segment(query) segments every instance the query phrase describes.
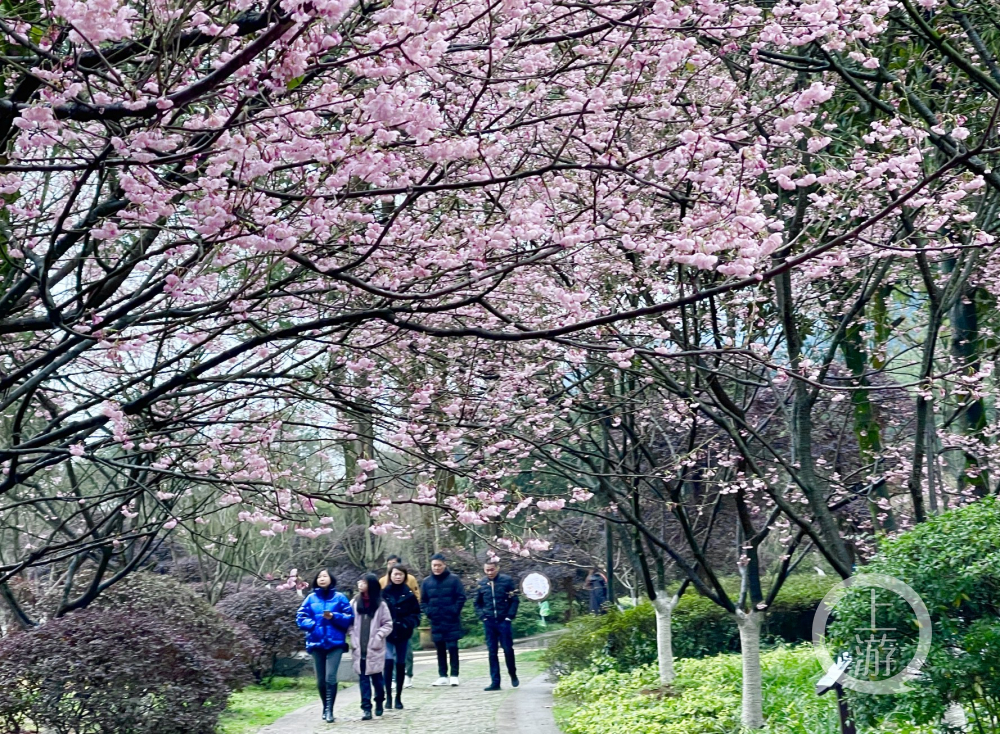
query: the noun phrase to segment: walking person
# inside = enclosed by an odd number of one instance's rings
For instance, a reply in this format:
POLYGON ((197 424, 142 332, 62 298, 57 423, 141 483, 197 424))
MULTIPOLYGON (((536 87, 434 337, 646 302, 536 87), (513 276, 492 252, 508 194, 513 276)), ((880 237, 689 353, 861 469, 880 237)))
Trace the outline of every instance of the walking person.
POLYGON ((391 613, 393 626, 388 638, 384 674, 387 708, 403 709, 401 694, 403 688, 408 647, 413 632, 420 624, 420 606, 416 595, 408 585, 409 575, 406 568, 397 563, 388 574, 389 584, 383 589, 382 596, 391 613), (393 675, 394 671, 396 679, 395 705, 393 703, 393 675))
POLYGON ((584 588, 590 591, 590 601, 589 606, 591 614, 603 614, 607 612, 605 605, 608 600, 608 585, 606 577, 597 568, 593 568, 587 578, 585 584, 584 588))
POLYGON ((392 618, 388 607, 382 598, 382 591, 375 574, 368 573, 358 581, 358 593, 351 603, 354 613, 354 621, 350 629, 351 654, 354 670, 359 676, 359 685, 361 696, 362 720, 372 720, 372 688, 374 687, 375 716, 382 716, 385 697, 383 679, 387 639, 393 628, 392 618))
POLYGON ((319 571, 313 581, 312 592, 303 602, 296 615, 297 626, 306 632, 306 648, 313 659, 318 689, 323 705, 323 720, 330 723, 334 722, 333 712, 338 686, 337 676, 343 653, 347 650, 346 637, 354 619, 354 611, 346 596, 336 591, 336 578, 328 568, 319 571))
POLYGON ((459 672, 458 641, 464 634, 461 624, 461 613, 467 598, 460 578, 448 569, 445 557, 439 552, 430 557, 432 574, 425 579, 421 586, 421 604, 423 612, 430 622, 432 636, 437 652, 439 678, 433 686, 459 686, 459 672))
MULTIPOLYGON (((412 688, 413 668, 414 660, 413 655, 415 647, 419 644, 419 624, 414 629, 407 645, 405 659, 405 679, 404 688, 412 688)), ((393 554, 387 558, 387 573, 378 580, 384 590, 389 584, 389 574, 396 565, 405 565, 400 556, 393 554)), ((415 574, 408 571, 406 584, 413 591, 419 603, 420 598, 419 583, 415 574)))
POLYGON ((518 611, 519 603, 518 587, 511 577, 499 573, 499 562, 489 561, 484 566, 485 577, 479 581, 474 601, 474 606, 477 616, 483 623, 488 652, 491 684, 483 690, 490 691, 501 690, 501 678, 498 648, 502 647, 506 666, 513 687, 518 687, 519 681, 517 676, 513 642, 512 623, 518 611))

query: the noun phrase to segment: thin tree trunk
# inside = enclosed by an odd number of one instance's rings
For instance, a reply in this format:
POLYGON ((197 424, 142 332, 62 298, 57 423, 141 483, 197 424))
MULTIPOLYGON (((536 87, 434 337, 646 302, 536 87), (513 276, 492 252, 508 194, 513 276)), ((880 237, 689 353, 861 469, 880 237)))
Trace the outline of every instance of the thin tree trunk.
MULTIPOLYGON (((980 370, 982 346, 976 302, 977 289, 966 284, 960 296, 956 299, 951 311, 952 332, 951 349, 954 358, 967 374, 972 375, 980 370)), ((974 453, 963 451, 957 479, 959 493, 970 485, 975 496, 982 497, 989 493, 989 477, 974 453)), ((965 435, 972 436, 984 445, 988 443, 984 433, 987 426, 986 412, 983 398, 970 400, 962 412, 959 425, 965 435)))
POLYGON ((0 599, 4 600, 9 608, 14 621, 22 630, 29 630, 35 627, 36 623, 30 619, 16 599, 13 593, 6 582, 0 584, 0 599))
POLYGON ((757 611, 745 612, 737 609, 736 620, 740 636, 743 678, 741 723, 744 727, 752 729, 763 729, 764 723, 762 707, 762 681, 760 657, 760 626, 761 616, 757 611))
POLYGON ((936 488, 936 453, 935 448, 936 438, 935 423, 933 413, 933 405, 930 409, 931 414, 927 426, 927 459, 928 493, 929 505, 931 514, 935 515, 939 513, 936 488))
MULTIPOLYGON (((921 523, 927 520, 927 515, 924 503, 922 475, 926 453, 926 442, 930 399, 924 397, 923 393, 919 391, 916 398, 916 418, 913 450, 907 487, 910 495, 915 523, 921 523)), ((929 380, 933 373, 935 352, 942 321, 940 296, 936 288, 925 257, 918 254, 917 261, 923 275, 928 295, 930 312, 924 341, 920 376, 923 381, 929 380)))
MULTIPOLYGON (((794 463, 799 465, 798 478, 821 535, 833 555, 841 566, 848 569, 853 566, 853 560, 841 534, 835 518, 829 508, 826 495, 816 474, 812 449, 812 413, 814 402, 809 385, 800 379, 792 386, 791 437, 794 463)), ((796 322, 790 273, 784 272, 775 279, 775 287, 789 359, 794 370, 800 370, 803 341, 796 322)), ((804 205, 800 196, 800 206, 804 205)))
POLYGON ((966 714, 961 704, 957 702, 952 702, 945 711, 942 722, 946 730, 950 732, 964 732, 968 730, 968 722, 966 714))
POLYGON ((672 645, 672 612, 679 600, 678 594, 670 598, 663 594, 659 594, 652 602, 655 613, 656 626, 657 654, 659 669, 660 681, 661 685, 668 685, 673 682, 676 676, 674 668, 674 659, 672 645))
MULTIPOLYGON (((869 390, 870 383, 866 376, 868 365, 868 355, 864 348, 859 325, 854 325, 847 329, 841 348, 845 362, 857 382, 858 388, 851 393, 854 432, 864 461, 875 464, 883 452, 880 424, 878 419, 876 405, 872 402, 869 390)), ((876 482, 874 492, 881 502, 869 499, 869 507, 875 526, 887 532, 894 532, 897 526, 893 510, 889 502, 889 494, 885 482, 876 482)))
POLYGON ((605 545, 607 586, 608 602, 617 607, 617 598, 615 594, 614 575, 614 548, 613 541, 612 524, 610 520, 605 519, 605 545))

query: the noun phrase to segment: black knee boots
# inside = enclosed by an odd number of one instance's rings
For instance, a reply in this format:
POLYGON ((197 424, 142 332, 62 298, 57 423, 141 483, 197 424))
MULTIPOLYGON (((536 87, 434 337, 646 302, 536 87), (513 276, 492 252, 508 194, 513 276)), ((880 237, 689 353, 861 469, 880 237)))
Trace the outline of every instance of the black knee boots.
POLYGON ((328 688, 326 692, 324 703, 323 720, 328 723, 334 723, 334 708, 336 696, 336 687, 332 691, 328 688))

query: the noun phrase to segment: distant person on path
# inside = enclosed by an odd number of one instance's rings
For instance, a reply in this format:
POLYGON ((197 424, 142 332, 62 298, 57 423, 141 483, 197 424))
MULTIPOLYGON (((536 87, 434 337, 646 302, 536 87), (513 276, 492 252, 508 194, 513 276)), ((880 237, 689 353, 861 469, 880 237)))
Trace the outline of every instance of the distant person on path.
POLYGON ((393 628, 391 612, 382 598, 382 591, 375 574, 368 573, 358 581, 358 593, 351 603, 354 613, 354 621, 350 629, 351 652, 354 670, 360 676, 359 685, 361 696, 362 720, 372 720, 372 687, 374 686, 375 716, 382 716, 385 697, 383 681, 387 639, 393 628))
POLYGON ((432 636, 437 652, 439 678, 432 686, 459 685, 459 673, 458 640, 464 635, 461 624, 461 613, 467 598, 460 578, 448 569, 445 557, 438 553, 431 557, 431 565, 432 575, 427 577, 421 585, 421 600, 422 610, 430 622, 432 636), (450 661, 450 681, 448 667, 450 661))
POLYGON ((316 576, 312 584, 313 590, 300 606, 296 618, 297 627, 306 631, 306 649, 313 658, 318 689, 323 705, 323 720, 330 723, 334 721, 333 711, 338 688, 337 676, 343 653, 347 650, 346 635, 354 619, 354 612, 346 596, 336 591, 336 579, 329 569, 322 569, 316 576))
POLYGON ((404 566, 396 564, 389 573, 389 585, 384 588, 382 596, 391 613, 393 627, 388 639, 384 674, 387 708, 393 708, 392 682, 394 669, 396 674, 396 684, 395 709, 403 709, 401 694, 404 684, 404 677, 410 638, 420 622, 420 605, 417 596, 410 587, 408 583, 411 577, 404 566))
POLYGON ((608 601, 608 587, 607 578, 598 569, 594 568, 590 573, 587 578, 584 588, 590 590, 590 613, 595 614, 604 614, 606 611, 605 605, 608 601))
POLYGON ((505 663, 513 687, 518 687, 519 681, 517 676, 513 643, 512 623, 517 613, 519 605, 518 587, 511 577, 499 573, 499 566, 497 562, 489 561, 484 566, 485 579, 480 579, 474 600, 474 606, 477 616, 483 623, 488 650, 491 684, 483 690, 490 691, 501 690, 501 678, 498 648, 503 647, 505 663))
MULTIPOLYGON (((405 679, 404 688, 412 687, 413 667, 413 654, 415 647, 419 642, 419 629, 415 628, 407 646, 405 658, 405 679)), ((389 583, 389 574, 396 565, 404 565, 399 555, 392 554, 387 559, 387 573, 379 581, 381 587, 385 589, 389 583)), ((418 603, 420 599, 419 583, 415 575, 408 572, 406 583, 416 596, 418 603)))

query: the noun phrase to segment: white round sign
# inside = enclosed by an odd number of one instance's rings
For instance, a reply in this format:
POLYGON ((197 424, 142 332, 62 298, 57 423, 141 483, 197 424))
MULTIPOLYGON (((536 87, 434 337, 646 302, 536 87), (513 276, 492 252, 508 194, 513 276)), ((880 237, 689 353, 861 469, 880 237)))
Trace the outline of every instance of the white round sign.
POLYGON ((547 576, 539 572, 533 572, 528 574, 522 579, 521 586, 522 592, 527 599, 539 602, 543 600, 549 595, 551 588, 551 584, 547 576))

